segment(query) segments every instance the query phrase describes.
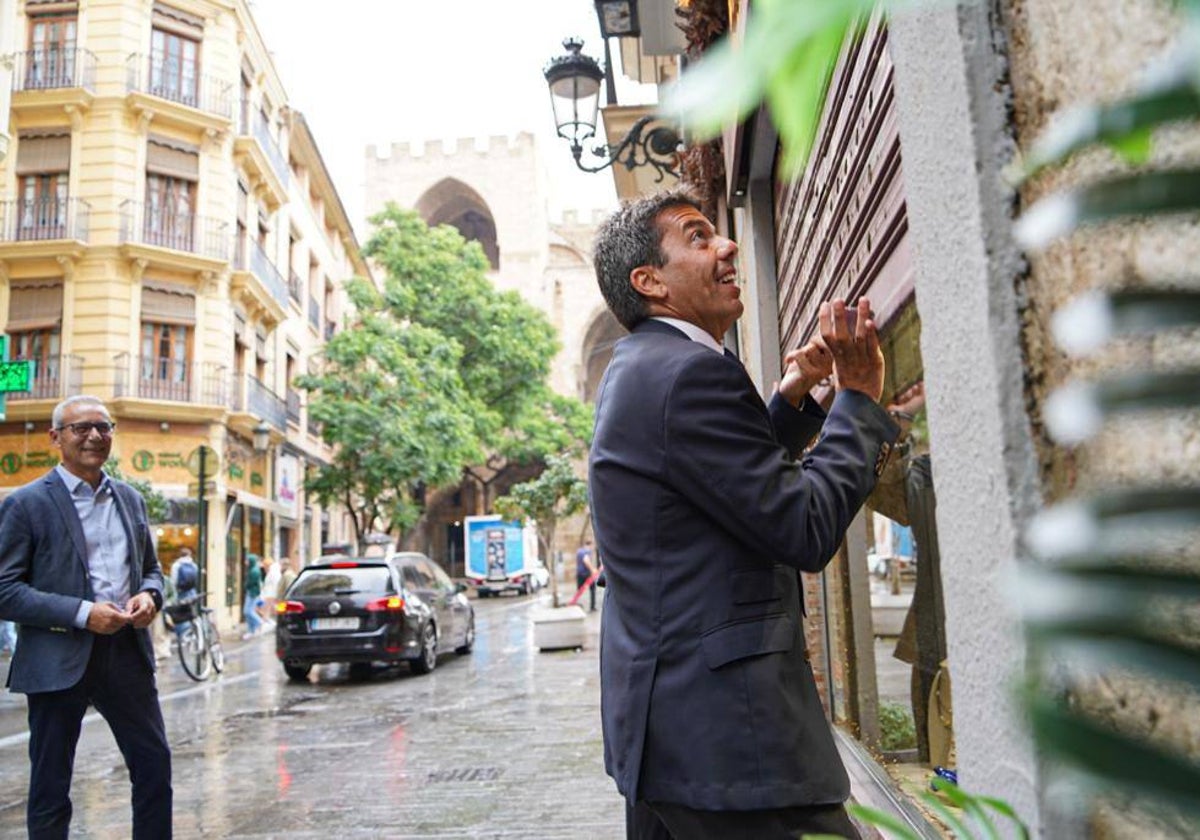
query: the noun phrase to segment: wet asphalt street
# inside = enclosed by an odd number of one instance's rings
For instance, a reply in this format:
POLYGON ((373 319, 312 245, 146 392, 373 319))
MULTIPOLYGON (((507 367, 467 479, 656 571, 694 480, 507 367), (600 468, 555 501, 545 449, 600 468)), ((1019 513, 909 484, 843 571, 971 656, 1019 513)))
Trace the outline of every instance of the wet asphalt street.
MULTIPOLYGON (((176 838, 586 838, 594 840, 623 837, 623 803, 602 767, 597 660, 599 613, 588 614, 588 643, 583 651, 537 652, 529 613, 550 599, 542 596, 475 600, 478 634, 473 655, 443 655, 432 675, 416 676, 403 667, 354 682, 340 664, 316 667, 308 683, 289 683, 274 655, 272 635, 226 644, 229 662, 221 678, 198 684, 189 681, 174 658, 160 663, 159 690, 173 756, 176 838)), ((73 788, 72 838, 123 838, 129 836, 129 777, 105 722, 93 713, 85 722, 77 756, 73 788)), ((0 837, 23 837, 28 768, 24 697, 5 693, 0 699, 0 837)))

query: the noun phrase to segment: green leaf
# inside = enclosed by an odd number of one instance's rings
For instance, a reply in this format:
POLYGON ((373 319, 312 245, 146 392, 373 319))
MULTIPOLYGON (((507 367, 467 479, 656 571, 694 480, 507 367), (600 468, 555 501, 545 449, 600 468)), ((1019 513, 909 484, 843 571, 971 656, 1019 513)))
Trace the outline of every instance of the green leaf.
POLYGON ((1139 165, 1144 163, 1149 159, 1152 149, 1152 129, 1148 127, 1143 127, 1123 135, 1107 138, 1104 142, 1117 153, 1128 165, 1139 165))
POLYGON ((846 808, 850 815, 863 822, 876 827, 883 828, 890 832, 893 838, 900 840, 921 840, 920 836, 912 829, 898 818, 891 814, 854 803, 847 803, 846 808))
POLYGON ((1030 717, 1036 741, 1042 749, 1084 769, 1098 782, 1110 787, 1154 797, 1200 816, 1200 767, 1176 754, 1163 751, 1139 738, 1127 736, 1101 726, 1086 717, 1068 712, 1043 697, 1034 697, 1030 703, 1030 717))
POLYGON ((1027 826, 1019 817, 1014 809, 1006 802, 997 798, 977 794, 973 794, 974 799, 980 803, 996 811, 1014 823, 1020 840, 1029 840, 1029 831, 1027 826))
POLYGON ((950 809, 935 795, 922 791, 921 798, 931 810, 933 810, 950 829, 954 837, 966 840, 975 836, 950 809))
POLYGON ((1040 250, 1056 239, 1070 233, 1081 226, 1130 217, 1200 213, 1200 169, 1181 169, 1140 173, 1109 179, 1073 190, 1055 193, 1036 203, 1025 212, 1014 227, 1014 236, 1023 247, 1030 250, 1040 250))
POLYGON ((931 782, 932 786, 951 800, 951 802, 964 811, 970 814, 981 826, 986 836, 992 840, 999 840, 999 834, 995 825, 988 814, 974 797, 962 790, 954 783, 940 777, 935 777, 931 782))

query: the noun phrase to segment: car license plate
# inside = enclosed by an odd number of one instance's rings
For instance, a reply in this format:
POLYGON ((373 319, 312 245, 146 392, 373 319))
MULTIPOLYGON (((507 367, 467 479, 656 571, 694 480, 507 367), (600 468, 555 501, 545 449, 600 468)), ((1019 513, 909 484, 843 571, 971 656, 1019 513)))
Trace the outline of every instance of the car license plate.
POLYGON ((314 631, 349 630, 356 630, 359 626, 359 617, 321 617, 312 619, 310 625, 310 629, 314 631))

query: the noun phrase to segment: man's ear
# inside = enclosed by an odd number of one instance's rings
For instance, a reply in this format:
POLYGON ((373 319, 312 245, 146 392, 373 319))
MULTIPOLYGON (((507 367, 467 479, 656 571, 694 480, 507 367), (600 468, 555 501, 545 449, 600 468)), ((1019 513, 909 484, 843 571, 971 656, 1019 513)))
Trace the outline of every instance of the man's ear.
POLYGON ((656 301, 662 300, 666 295, 666 288, 655 269, 651 266, 639 266, 631 272, 630 279, 633 289, 645 298, 656 301))

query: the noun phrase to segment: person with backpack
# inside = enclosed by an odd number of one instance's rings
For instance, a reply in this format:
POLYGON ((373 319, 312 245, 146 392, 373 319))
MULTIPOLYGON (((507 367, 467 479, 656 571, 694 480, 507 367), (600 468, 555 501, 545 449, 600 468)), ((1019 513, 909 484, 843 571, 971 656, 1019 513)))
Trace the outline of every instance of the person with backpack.
MULTIPOLYGON (((198 566, 193 558, 191 549, 184 546, 170 568, 168 592, 170 603, 175 604, 185 603, 196 599, 198 595, 199 577, 199 571, 198 566)), ((190 622, 186 621, 176 621, 173 628, 178 639, 190 622)))

